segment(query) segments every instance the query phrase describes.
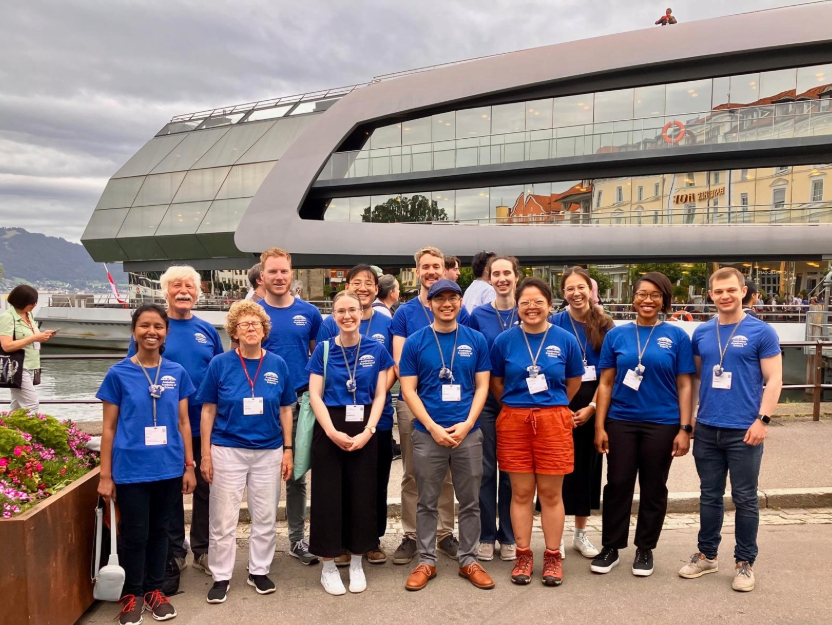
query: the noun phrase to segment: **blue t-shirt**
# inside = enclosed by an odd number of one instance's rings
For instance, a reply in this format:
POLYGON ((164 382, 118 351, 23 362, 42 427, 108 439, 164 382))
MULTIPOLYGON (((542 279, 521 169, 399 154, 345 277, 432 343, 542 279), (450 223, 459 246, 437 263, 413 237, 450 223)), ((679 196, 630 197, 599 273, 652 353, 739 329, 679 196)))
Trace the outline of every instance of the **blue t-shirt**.
POLYGON ((482 333, 486 339, 489 349, 491 349, 496 338, 505 331, 521 323, 515 306, 513 310, 499 311, 491 304, 485 304, 475 308, 471 314, 468 326, 482 333))
POLYGON ((492 376, 504 379, 505 386, 501 401, 510 407, 527 408, 550 406, 568 406, 569 402, 566 386, 566 379, 583 376, 584 370, 580 348, 574 336, 559 327, 552 325, 546 333, 529 334, 527 347, 522 328, 516 327, 498 336, 491 350, 492 376), (529 376, 527 368, 532 365, 532 358, 529 352, 529 347, 534 355, 541 351, 536 363, 540 368, 540 375, 546 375, 548 390, 531 394, 525 381, 529 376))
MULTIPOLYGON (((340 346, 336 345, 334 338, 329 339, 329 353, 326 371, 326 381, 323 396, 324 403, 328 406, 367 405, 372 404, 374 400, 379 372, 388 369, 394 365, 394 361, 386 348, 380 342, 363 337, 359 345, 344 348, 344 352, 340 346), (346 383, 355 370, 356 382, 355 402, 352 393, 347 390, 346 383), (356 355, 358 355, 358 365, 356 369, 356 355), (345 352, 347 357, 346 364, 344 357, 345 352)), ((323 343, 316 346, 307 368, 309 372, 324 376, 323 350, 323 343)))
MULTIPOLYGON (((224 349, 219 335, 213 325, 203 319, 193 316, 188 320, 169 319, 169 329, 165 340, 163 357, 179 364, 185 369, 194 385, 199 386, 213 357, 223 353, 224 349)), ((201 403, 189 401, 189 417, 193 437, 200 437, 201 403)), ((131 336, 127 357, 135 356, 136 350, 135 339, 131 336)))
MULTIPOLYGON (((149 392, 149 384, 142 369, 127 358, 110 367, 96 395, 98 399, 120 406, 112 453, 112 479, 117 484, 141 483, 163 480, 182 476, 184 472, 185 453, 183 441, 179 431, 179 402, 195 393, 195 389, 187 373, 181 365, 163 357, 158 383, 165 389, 156 401, 156 426, 166 426, 167 443, 162 445, 146 445, 145 427, 153 427, 153 402, 149 392)), ((156 381, 157 367, 146 369, 152 381, 156 381)))
POLYGON ((621 420, 674 424, 680 423, 680 416, 676 375, 695 373, 691 342, 686 332, 675 325, 663 322, 656 326, 648 345, 648 337, 652 328, 631 323, 613 328, 606 335, 599 360, 600 369, 616 368, 616 373, 608 418, 621 420), (639 332, 643 354, 642 362, 645 372, 638 392, 625 385, 624 380, 628 370, 637 368, 638 362, 638 350, 635 331, 639 332))
POLYGON ((694 355, 701 358, 700 404, 696 421, 710 426, 739 429, 746 429, 751 426, 759 413, 764 381, 759 360, 781 354, 778 334, 766 323, 748 315, 738 326, 734 324, 719 327, 717 317, 701 325, 694 332, 692 340, 694 355), (723 369, 732 374, 731 389, 716 389, 712 387, 714 365, 719 365, 719 348, 716 333, 717 326, 725 353, 723 361, 723 369), (736 332, 728 344, 729 337, 736 327, 736 332))
MULTIPOLYGON (((368 319, 362 319, 360 326, 361 337, 371 337, 386 347, 392 359, 392 319, 374 310, 372 316, 368 319)), ((393 427, 394 408, 392 401, 392 393, 388 392, 384 407, 377 429, 383 431, 390 431, 393 427)), ((340 333, 334 317, 330 316, 323 321, 317 336, 317 343, 333 338, 340 333)))
MULTIPOLYGON (((406 339, 399 365, 400 377, 417 376, 417 392, 432 420, 445 429, 468 418, 474 395, 476 373, 491 370, 487 341, 481 333, 459 324, 457 332, 437 333, 446 367, 453 369, 453 384, 459 384, 461 400, 457 402, 442 401, 442 386, 449 381, 439 379, 442 362, 432 329, 428 326, 416 332, 406 339), (455 341, 456 345, 456 355, 451 363, 455 341)), ((422 423, 415 419, 414 427, 423 432, 428 432, 422 423)), ((475 422, 474 430, 479 427, 479 422, 475 422)))
MULTIPOLYGON (((429 306, 423 306, 419 298, 417 297, 399 306, 393 317, 392 330, 393 335, 407 338, 417 331, 430 325, 434 320, 433 314, 429 306)), ((470 315, 464 307, 461 307, 457 317, 458 323, 465 326, 469 325, 470 315)))
POLYGON ((590 366, 598 366, 600 355, 600 350, 596 350, 591 343, 587 340, 586 331, 586 324, 575 320, 570 317, 568 310, 564 310, 548 317, 550 322, 565 330, 575 336, 580 346, 584 348, 586 355, 586 363, 590 366), (574 329, 571 323, 574 322, 574 329), (577 329, 577 335, 574 333, 577 329))
POLYGON ((279 449, 283 444, 283 433, 279 418, 281 406, 290 406, 296 402, 297 398, 287 365, 281 357, 267 351, 260 365, 260 359, 244 359, 248 376, 254 383, 254 397, 263 397, 263 415, 244 415, 243 399, 252 397, 252 389, 244 371, 237 350, 232 350, 213 359, 197 394, 197 402, 216 404, 217 408, 214 425, 211 434, 211 443, 218 446, 251 449, 279 449))
POLYGON ((296 297, 291 305, 284 308, 272 307, 264 299, 258 302, 265 310, 271 320, 270 333, 263 342, 262 347, 281 357, 288 367, 296 392, 308 386, 308 374, 305 369, 309 359, 309 342, 316 340, 322 321, 322 316, 315 306, 296 297))

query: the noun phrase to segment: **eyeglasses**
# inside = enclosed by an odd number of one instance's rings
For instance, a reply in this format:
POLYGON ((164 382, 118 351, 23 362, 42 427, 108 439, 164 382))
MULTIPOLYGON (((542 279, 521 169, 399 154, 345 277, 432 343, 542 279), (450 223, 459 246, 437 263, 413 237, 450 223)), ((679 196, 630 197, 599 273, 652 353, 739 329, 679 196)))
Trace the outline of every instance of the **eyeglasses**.
POLYGON ((349 283, 349 286, 354 289, 358 289, 363 287, 372 289, 375 285, 375 283, 371 281, 354 281, 349 283))
POLYGON ((263 324, 259 321, 251 321, 247 322, 239 322, 236 327, 244 330, 253 329, 260 329, 263 324))
POLYGON ((544 300, 537 300, 531 301, 525 300, 521 300, 518 304, 518 308, 522 309, 535 308, 547 308, 549 303, 544 300))
POLYGON ((649 292, 639 291, 634 294, 635 296, 635 300, 642 300, 649 299, 654 302, 661 302, 663 298, 663 294, 659 292, 649 292))
POLYGON ((333 314, 337 316, 342 317, 348 313, 352 316, 356 316, 360 313, 360 309, 355 307, 346 309, 341 308, 333 310, 333 314))
POLYGON ((453 304, 457 304, 461 299, 458 295, 451 295, 453 296, 445 297, 437 296, 432 299, 432 301, 441 304, 449 303, 453 304))

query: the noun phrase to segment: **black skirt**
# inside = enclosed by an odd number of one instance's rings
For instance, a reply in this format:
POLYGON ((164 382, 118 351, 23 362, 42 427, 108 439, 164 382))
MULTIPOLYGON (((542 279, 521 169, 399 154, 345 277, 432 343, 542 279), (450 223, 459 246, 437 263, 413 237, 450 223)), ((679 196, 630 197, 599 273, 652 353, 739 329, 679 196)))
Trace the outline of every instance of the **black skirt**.
MULTIPOLYGON (((595 416, 593 415, 585 424, 573 430, 575 460, 573 473, 565 475, 562 494, 566 515, 590 516, 592 510, 600 510, 602 468, 603 464, 602 455, 597 452, 594 445, 595 429, 595 416)), ((598 386, 598 380, 582 382, 581 387, 568 407, 574 412, 587 406, 592 399, 598 386)))

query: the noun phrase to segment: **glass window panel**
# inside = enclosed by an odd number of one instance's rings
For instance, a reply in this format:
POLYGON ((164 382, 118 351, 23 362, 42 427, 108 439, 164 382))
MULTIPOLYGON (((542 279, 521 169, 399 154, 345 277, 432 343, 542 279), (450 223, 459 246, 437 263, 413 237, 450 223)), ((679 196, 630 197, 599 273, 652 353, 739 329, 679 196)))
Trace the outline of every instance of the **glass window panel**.
POLYGON ((206 234, 197 234, 198 240, 210 258, 223 258, 234 257, 251 258, 251 254, 246 254, 240 251, 235 245, 233 233, 210 233, 206 234))
POLYGON ((273 161, 281 158, 286 151, 304 131, 307 127, 316 121, 314 117, 301 117, 299 118, 288 118, 277 120, 275 124, 238 160, 236 164, 253 163, 263 161, 273 161))
POLYGON ((203 258, 209 255, 203 246, 202 246, 198 237, 194 235, 181 235, 175 236, 156 237, 155 241, 162 249, 166 257, 173 260, 187 260, 203 258))
POLYGON ((455 202, 456 192, 452 190, 433 192, 431 195, 431 209, 432 217, 431 221, 453 221, 455 214, 455 202))
POLYGON ((716 108, 730 102, 730 77, 720 77, 712 79, 712 89, 711 108, 716 108))
POLYGON ((665 85, 658 85, 654 86, 635 88, 634 117, 637 118, 657 117, 664 115, 665 99, 665 85))
POLYGON ((320 113, 326 110, 336 102, 338 98, 327 100, 320 100, 312 102, 300 102, 295 109, 291 111, 290 116, 312 113, 320 113))
POLYGON ((169 204, 179 188, 187 172, 177 172, 176 173, 149 175, 145 180, 133 203, 133 206, 149 206, 154 205, 169 204))
POLYGON ((628 120, 633 118, 633 107, 634 89, 619 90, 595 93, 595 122, 606 122, 618 120, 628 120))
POLYGON ((239 121, 243 117, 245 113, 232 113, 234 114, 219 115, 208 118, 202 126, 200 130, 217 127, 225 126, 233 124, 239 121))
POLYGON ((131 206, 145 178, 141 176, 132 178, 112 179, 108 182, 95 209, 105 209, 127 207, 131 206))
POLYGON ((431 199, 431 193, 415 193, 411 195, 402 195, 401 202, 403 217, 404 221, 415 222, 444 221, 448 219, 431 199))
POLYGON ((759 98, 759 92, 760 74, 757 73, 734 76, 730 77, 730 100, 732 104, 754 104, 759 98))
POLYGON ((326 207, 324 214, 324 220, 328 221, 345 222, 349 221, 349 198, 332 198, 326 207))
POLYGON ((256 142, 273 126, 275 122, 266 122, 262 123, 240 126, 232 128, 209 150, 194 164, 193 169, 198 169, 231 165, 235 163, 256 142))
POLYGON ((117 238, 134 237, 152 237, 155 233, 160 223, 168 208, 168 205, 161 205, 157 206, 149 206, 135 207, 131 208, 118 233, 117 238))
POLYGON ((492 107, 492 118, 491 135, 504 134, 518 132, 523 132, 525 128, 526 109, 524 103, 512 103, 510 104, 496 105, 492 107))
POLYGON ((371 197, 367 196, 349 198, 349 221, 353 222, 357 222, 368 221, 370 220, 371 197))
POLYGON ((383 195, 371 196, 369 205, 372 209, 368 211, 366 206, 360 217, 360 221, 369 221, 383 223, 390 223, 408 221, 412 221, 407 213, 406 208, 401 201, 401 197, 397 194, 391 194, 389 195, 383 195))
POLYGON ((250 122, 262 120, 277 119, 275 118, 283 117, 291 107, 291 105, 285 105, 269 108, 256 110, 251 113, 245 121, 246 122, 250 122))
POLYGON ((431 133, 432 119, 429 117, 406 121, 402 126, 402 145, 411 145, 429 143, 431 142, 431 133))
POLYGON ((205 202, 196 202, 185 204, 171 205, 161 221, 156 232, 156 236, 168 236, 180 234, 191 234, 196 233, 212 202, 205 202))
POLYGON ((479 189, 465 189, 456 191, 456 200, 455 205, 456 209, 455 220, 461 222, 475 223, 478 220, 489 220, 489 206, 490 204, 488 187, 479 189))
POLYGON ((552 128, 553 102, 551 98, 532 101, 525 102, 526 130, 539 130, 552 128))
POLYGON ((804 94, 811 89, 832 84, 832 64, 823 65, 801 68, 797 69, 797 95, 804 94))
POLYGON ((153 260, 164 260, 168 258, 164 251, 153 237, 127 237, 118 239, 118 243, 126 255, 128 260, 138 261, 153 260))
POLYGON ((82 242, 86 240, 115 238, 125 219, 129 211, 129 208, 117 208, 119 209, 101 210, 95 210, 90 219, 81 238, 82 242))
POLYGON ((503 223, 519 210, 521 214, 524 203, 524 186, 513 186, 493 187, 489 189, 490 209, 490 218, 497 223, 503 223))
POLYGON ((276 162, 277 161, 258 163, 246 165, 236 165, 232 168, 216 196, 216 200, 246 197, 253 197, 276 162))
POLYGON ((454 112, 449 112, 432 116, 432 141, 435 142, 452 140, 456 137, 455 130, 455 117, 454 112))
POLYGON ((156 136, 161 136, 174 134, 191 131, 198 127, 204 120, 204 118, 201 118, 192 120, 172 122, 163 127, 156 136))
POLYGON ((370 140, 370 148, 373 149, 396 147, 401 145, 402 127, 401 123, 378 128, 373 131, 370 140))
POLYGON ((173 136, 157 137, 147 143, 134 155, 114 174, 113 178, 121 178, 144 175, 148 174, 154 167, 185 139, 187 135, 177 135, 173 136))
POLYGON ((668 84, 666 88, 666 98, 665 115, 674 116, 706 111, 711 109, 712 83, 710 79, 668 84))
POLYGON ((560 128, 593 123, 593 94, 571 96, 553 99, 553 127, 560 128))
POLYGON ((760 74, 760 98, 771 98, 775 96, 781 96, 788 95, 794 97, 796 86, 796 81, 797 69, 787 69, 783 70, 764 72, 760 74))
POLYGON ((252 198, 240 198, 228 200, 217 200, 213 201, 196 233, 206 233, 235 232, 252 198))
POLYGON ((471 109, 456 111, 456 134, 457 138, 464 138, 482 136, 491 134, 490 130, 491 124, 491 107, 479 107, 471 109))
POLYGON ((174 149, 153 169, 151 173, 161 173, 188 170, 224 135, 228 132, 228 128, 220 128, 211 130, 199 131, 188 134, 185 139, 174 149))
POLYGON ((230 167, 194 170, 188 172, 173 199, 173 203, 193 202, 200 201, 213 200, 217 194, 220 187, 228 175, 231 169, 230 167))

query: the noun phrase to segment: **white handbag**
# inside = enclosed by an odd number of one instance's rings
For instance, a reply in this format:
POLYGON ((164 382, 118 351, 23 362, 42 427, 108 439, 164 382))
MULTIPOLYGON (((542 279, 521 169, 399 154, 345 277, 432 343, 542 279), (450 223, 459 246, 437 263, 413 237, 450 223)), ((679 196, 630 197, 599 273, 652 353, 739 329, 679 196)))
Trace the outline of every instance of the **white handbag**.
POLYGON ((121 599, 125 578, 125 571, 119 564, 117 552, 117 531, 115 503, 110 501, 110 527, 111 549, 107 565, 99 569, 103 532, 103 509, 100 505, 96 507, 95 531, 95 551, 93 563, 93 572, 92 577, 94 584, 93 597, 97 600, 117 602, 121 599))

